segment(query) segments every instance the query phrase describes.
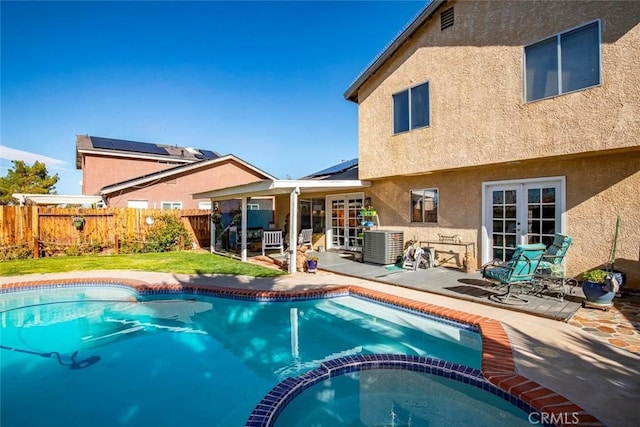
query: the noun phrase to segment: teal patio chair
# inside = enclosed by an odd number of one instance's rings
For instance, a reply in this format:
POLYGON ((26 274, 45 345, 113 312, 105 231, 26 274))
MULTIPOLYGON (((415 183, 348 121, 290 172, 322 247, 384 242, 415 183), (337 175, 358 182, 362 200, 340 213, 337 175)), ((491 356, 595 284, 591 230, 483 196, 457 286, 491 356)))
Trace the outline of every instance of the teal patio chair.
POLYGON ((506 304, 519 305, 527 304, 529 301, 520 295, 523 292, 514 293, 512 289, 514 285, 520 287, 528 285, 532 285, 536 271, 546 247, 543 243, 521 245, 516 248, 511 259, 507 264, 499 265, 487 265, 482 268, 482 274, 483 278, 498 283, 507 287, 506 293, 490 295, 490 299, 506 304))
POLYGON ((563 234, 557 233, 554 237, 552 244, 546 250, 542 256, 534 276, 534 293, 539 294, 551 292, 556 293, 558 298, 563 301, 564 297, 568 292, 572 292, 573 287, 577 286, 577 280, 566 277, 564 263, 564 258, 572 242, 572 237, 563 234))

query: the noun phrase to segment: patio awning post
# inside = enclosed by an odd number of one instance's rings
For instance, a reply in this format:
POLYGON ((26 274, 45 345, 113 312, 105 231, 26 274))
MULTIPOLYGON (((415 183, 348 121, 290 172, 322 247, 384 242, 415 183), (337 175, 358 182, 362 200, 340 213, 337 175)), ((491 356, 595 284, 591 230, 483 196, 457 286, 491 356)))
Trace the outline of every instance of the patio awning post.
POLYGON ((241 202, 241 261, 246 262, 247 260, 247 208, 248 202, 247 204, 248 197, 242 197, 241 202))
POLYGON ((288 229, 289 243, 288 249, 289 255, 288 273, 292 274, 296 272, 297 258, 297 253, 296 249, 297 245, 297 234, 296 230, 298 229, 297 222, 298 196, 300 192, 300 187, 295 187, 290 194, 290 200, 289 231, 288 229))

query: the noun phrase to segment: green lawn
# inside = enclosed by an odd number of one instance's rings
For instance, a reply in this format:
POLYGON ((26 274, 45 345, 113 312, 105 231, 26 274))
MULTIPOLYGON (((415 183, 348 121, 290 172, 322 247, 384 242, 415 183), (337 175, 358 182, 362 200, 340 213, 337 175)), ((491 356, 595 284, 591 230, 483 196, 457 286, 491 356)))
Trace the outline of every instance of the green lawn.
POLYGON ((97 256, 91 255, 74 257, 66 256, 0 262, 0 276, 11 276, 38 273, 53 273, 94 270, 138 270, 143 271, 166 272, 180 274, 221 274, 244 275, 259 277, 273 277, 285 274, 285 272, 278 270, 242 262, 234 259, 201 251, 184 251, 180 252, 153 253, 97 256))

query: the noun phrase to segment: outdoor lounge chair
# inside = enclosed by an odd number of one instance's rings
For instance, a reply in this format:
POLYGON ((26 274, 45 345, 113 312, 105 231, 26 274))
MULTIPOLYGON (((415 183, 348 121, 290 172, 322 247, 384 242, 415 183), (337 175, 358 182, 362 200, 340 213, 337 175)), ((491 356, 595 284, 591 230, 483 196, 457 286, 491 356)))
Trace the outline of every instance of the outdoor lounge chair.
POLYGON ((482 268, 482 274, 483 278, 496 282, 507 287, 507 292, 502 294, 494 294, 489 298, 505 304, 520 305, 527 304, 529 301, 521 296, 521 291, 517 294, 513 292, 513 286, 520 287, 533 284, 534 279, 534 275, 543 254, 546 248, 545 244, 531 244, 521 245, 516 248, 510 261, 505 265, 487 265, 482 268))
POLYGON ((273 249, 277 249, 280 251, 280 255, 284 255, 284 242, 283 235, 281 230, 272 231, 268 230, 264 230, 262 234, 262 255, 264 256, 266 250, 273 249))
POLYGON ((313 231, 310 227, 309 229, 302 229, 298 237, 298 245, 302 245, 309 246, 309 248, 312 248, 312 237, 313 231))
POLYGON ((572 238, 566 235, 557 233, 552 243, 543 254, 540 262, 534 276, 534 293, 539 294, 550 292, 555 292, 560 300, 562 301, 568 290, 571 291, 571 287, 577 285, 577 280, 570 278, 566 278, 563 260, 572 242, 572 238))

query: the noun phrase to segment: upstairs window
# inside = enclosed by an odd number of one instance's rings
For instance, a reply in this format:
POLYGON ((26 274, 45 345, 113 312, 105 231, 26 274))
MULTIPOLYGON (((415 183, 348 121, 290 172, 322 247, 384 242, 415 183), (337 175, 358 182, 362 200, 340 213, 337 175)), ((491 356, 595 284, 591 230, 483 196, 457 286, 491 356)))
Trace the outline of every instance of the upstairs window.
POLYGON ((408 131, 414 129, 429 126, 430 122, 429 101, 429 83, 427 82, 393 95, 393 130, 394 134, 408 131))
POLYGON ((538 42, 525 48, 525 100, 529 102, 575 91, 599 85, 601 81, 600 62, 600 25, 597 21, 538 42))
POLYGON ((411 222, 416 223, 437 223, 438 219, 438 190, 434 188, 427 189, 411 190, 411 222))

